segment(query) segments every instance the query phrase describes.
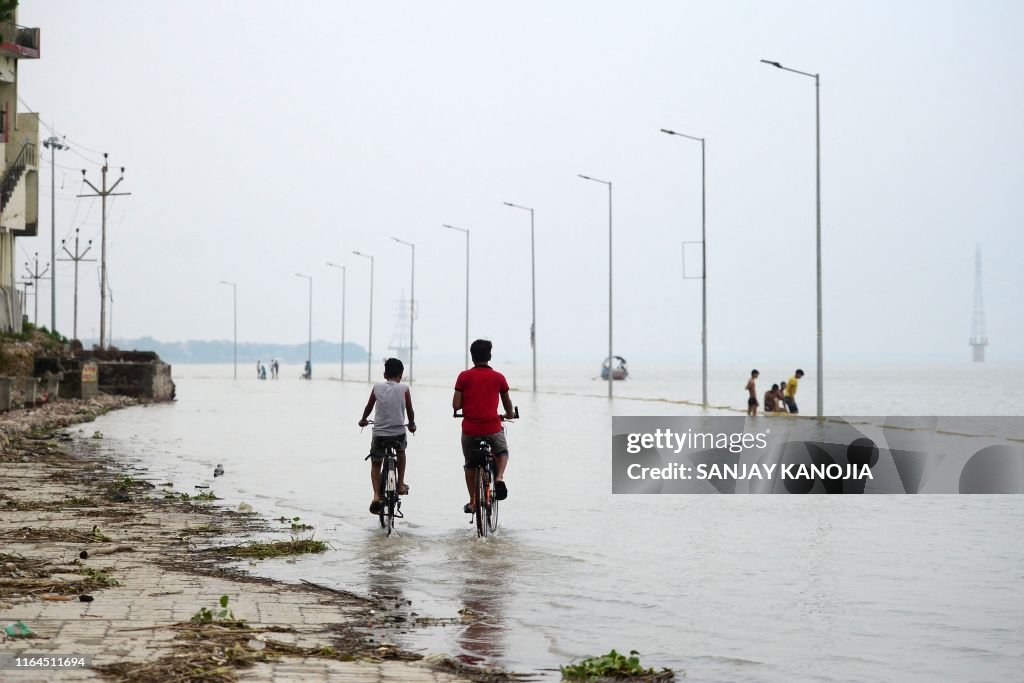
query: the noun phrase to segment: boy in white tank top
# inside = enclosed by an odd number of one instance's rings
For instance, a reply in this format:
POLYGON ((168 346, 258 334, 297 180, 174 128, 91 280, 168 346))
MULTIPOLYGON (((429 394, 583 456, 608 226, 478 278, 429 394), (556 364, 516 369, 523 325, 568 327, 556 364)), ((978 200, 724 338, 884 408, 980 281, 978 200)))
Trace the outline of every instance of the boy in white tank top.
POLYGON ((373 491, 373 497, 370 507, 370 514, 379 515, 381 506, 380 491, 381 467, 385 453, 383 443, 392 439, 400 443, 398 450, 398 495, 408 495, 409 488, 405 481, 406 459, 406 415, 408 415, 408 431, 415 433, 416 429, 414 414, 409 387, 400 383, 404 373, 404 364, 398 358, 390 358, 385 361, 384 376, 386 382, 375 384, 358 424, 361 428, 367 426, 369 413, 374 410, 374 422, 370 453, 371 482, 373 491))

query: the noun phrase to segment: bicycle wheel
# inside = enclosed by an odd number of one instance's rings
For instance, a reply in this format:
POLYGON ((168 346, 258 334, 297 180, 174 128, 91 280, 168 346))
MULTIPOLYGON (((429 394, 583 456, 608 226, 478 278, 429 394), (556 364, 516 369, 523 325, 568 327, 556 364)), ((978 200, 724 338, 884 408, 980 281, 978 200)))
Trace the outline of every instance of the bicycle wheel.
POLYGON ((382 514, 384 518, 384 526, 389 536, 393 533, 396 508, 398 502, 397 485, 397 473, 395 468, 393 459, 389 457, 389 466, 385 486, 385 490, 383 499, 384 503, 382 514))
POLYGON ((489 499, 486 474, 486 469, 482 466, 476 467, 476 486, 477 492, 475 512, 478 537, 486 537, 490 529, 485 517, 489 499))
POLYGON ((489 497, 490 504, 487 508, 487 525, 491 533, 496 532, 498 525, 498 517, 499 501, 494 497, 496 474, 493 465, 489 465, 487 472, 487 477, 489 492, 489 497))
POLYGON ((386 523, 386 493, 388 476, 390 469, 388 461, 386 457, 382 464, 380 481, 378 494, 382 504, 380 509, 379 518, 381 528, 387 528, 386 523))

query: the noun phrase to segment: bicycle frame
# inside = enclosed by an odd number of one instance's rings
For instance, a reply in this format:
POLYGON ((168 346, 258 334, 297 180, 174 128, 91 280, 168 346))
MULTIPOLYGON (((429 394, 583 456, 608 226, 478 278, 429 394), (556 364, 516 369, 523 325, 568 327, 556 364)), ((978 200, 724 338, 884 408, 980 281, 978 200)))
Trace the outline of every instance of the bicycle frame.
POLYGON ((493 483, 495 479, 497 468, 495 458, 492 451, 492 445, 489 440, 482 438, 477 442, 479 457, 474 468, 475 472, 476 504, 473 517, 477 527, 478 536, 485 537, 497 530, 497 522, 498 502, 494 497, 493 483))
MULTIPOLYGON (((497 530, 498 522, 498 501, 494 495, 494 491, 497 474, 497 465, 493 450, 493 445, 487 437, 476 437, 475 443, 476 447, 475 451, 480 456, 473 466, 476 491, 472 523, 476 522, 478 537, 486 537, 497 530)), ((453 417, 458 418, 464 417, 457 410, 453 410, 453 417)), ((514 419, 518 419, 519 415, 518 407, 514 407, 514 419)), ((501 422, 507 421, 503 417, 501 422)))
MULTIPOLYGON (((396 533, 394 522, 395 518, 404 518, 401 509, 401 501, 397 490, 398 468, 398 442, 389 439, 384 441, 382 445, 385 455, 380 465, 380 482, 379 497, 382 502, 381 511, 379 517, 381 528, 385 529, 388 536, 396 533)), ((369 454, 366 459, 371 459, 373 454, 369 454)))

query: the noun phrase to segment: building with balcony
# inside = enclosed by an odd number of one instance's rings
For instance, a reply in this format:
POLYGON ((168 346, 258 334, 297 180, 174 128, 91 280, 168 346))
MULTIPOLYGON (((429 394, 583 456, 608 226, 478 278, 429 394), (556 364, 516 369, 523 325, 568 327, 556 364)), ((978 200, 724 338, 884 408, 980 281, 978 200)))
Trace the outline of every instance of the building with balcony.
POLYGON ((18 113, 18 66, 20 59, 38 59, 40 52, 40 29, 19 26, 15 21, 0 21, 0 159, 3 165, 0 175, 0 332, 20 332, 22 328, 22 301, 17 289, 19 271, 15 240, 23 236, 35 236, 38 231, 38 159, 39 127, 38 115, 34 113, 18 113))

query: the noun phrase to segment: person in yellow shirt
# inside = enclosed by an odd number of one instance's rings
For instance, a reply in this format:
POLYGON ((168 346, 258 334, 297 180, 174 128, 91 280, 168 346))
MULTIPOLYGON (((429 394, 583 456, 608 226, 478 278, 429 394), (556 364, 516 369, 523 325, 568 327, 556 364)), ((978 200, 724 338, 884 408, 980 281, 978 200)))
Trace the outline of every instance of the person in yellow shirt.
POLYGON ((784 401, 791 414, 798 414, 798 407, 795 400, 795 395, 797 391, 799 379, 805 375, 802 369, 797 369, 794 375, 786 383, 784 401))

